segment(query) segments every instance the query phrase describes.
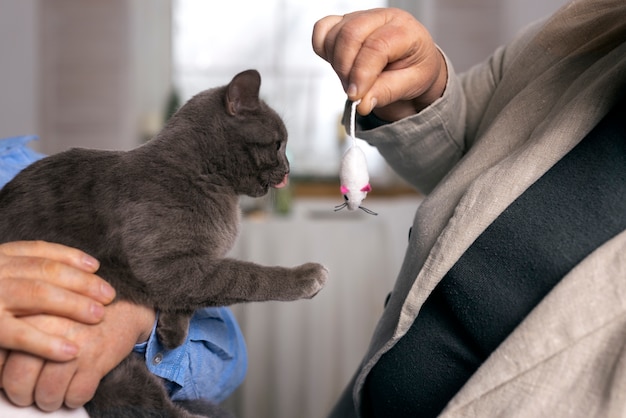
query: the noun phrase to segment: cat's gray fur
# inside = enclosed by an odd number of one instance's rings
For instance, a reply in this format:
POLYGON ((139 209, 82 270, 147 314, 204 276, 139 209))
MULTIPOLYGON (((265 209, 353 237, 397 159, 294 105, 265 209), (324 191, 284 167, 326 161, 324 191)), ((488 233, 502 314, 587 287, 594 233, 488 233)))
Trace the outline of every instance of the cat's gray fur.
MULTIPOLYGON (((284 179, 290 170, 285 151, 287 133, 281 118, 259 97, 260 75, 252 69, 235 76, 228 85, 199 93, 174 114, 160 133, 146 144, 127 152, 72 149, 40 160, 24 170, 0 191, 0 242, 23 240, 45 240, 79 248, 97 258, 101 264, 98 274, 114 285, 119 298, 153 307, 160 312, 157 332, 162 344, 173 349, 185 340, 191 312, 200 307, 227 305, 240 302, 276 300, 286 301, 312 297, 321 289, 327 277, 327 270, 319 264, 309 263, 293 268, 263 266, 225 257, 234 244, 238 232, 240 212, 238 205, 239 195, 261 196, 284 179)), ((195 417, 188 410, 207 416, 220 416, 220 410, 194 402, 186 404, 186 409, 171 403, 158 379, 149 373, 144 363, 131 355, 102 381, 94 399, 86 406, 92 417, 195 417)))

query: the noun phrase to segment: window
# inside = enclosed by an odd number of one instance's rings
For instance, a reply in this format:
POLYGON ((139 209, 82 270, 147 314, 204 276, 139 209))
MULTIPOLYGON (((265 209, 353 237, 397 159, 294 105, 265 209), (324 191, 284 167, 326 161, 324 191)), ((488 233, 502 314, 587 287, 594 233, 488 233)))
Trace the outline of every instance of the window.
POLYGON ((257 1, 233 0, 221 2, 190 0, 173 0, 173 80, 182 100, 186 100, 194 94, 204 89, 225 84, 238 72, 251 68, 258 69, 262 77, 261 96, 283 117, 289 133, 288 149, 293 175, 323 177, 337 175, 343 134, 339 121, 346 98, 340 83, 330 66, 313 52, 310 39, 314 22, 327 15, 347 13, 354 10, 383 6, 387 2, 382 0, 319 0, 315 2, 302 2, 298 0, 273 0, 257 1))

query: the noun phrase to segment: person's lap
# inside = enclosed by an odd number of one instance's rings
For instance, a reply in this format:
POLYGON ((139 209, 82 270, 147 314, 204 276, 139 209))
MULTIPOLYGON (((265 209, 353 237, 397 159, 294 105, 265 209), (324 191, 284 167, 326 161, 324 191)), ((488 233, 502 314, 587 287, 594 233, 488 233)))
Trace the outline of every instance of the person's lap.
POLYGON ((3 391, 0 389, 0 417, 23 418, 37 418, 48 417, 71 418, 88 418, 88 415, 84 408, 80 408, 72 410, 67 408, 64 408, 54 412, 46 413, 33 406, 31 407, 19 407, 12 404, 6 397, 3 391))

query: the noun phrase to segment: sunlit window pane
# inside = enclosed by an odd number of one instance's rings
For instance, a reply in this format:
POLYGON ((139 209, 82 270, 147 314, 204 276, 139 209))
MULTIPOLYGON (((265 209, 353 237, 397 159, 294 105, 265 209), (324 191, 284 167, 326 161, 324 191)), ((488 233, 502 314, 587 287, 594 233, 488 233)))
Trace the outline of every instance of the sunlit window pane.
POLYGON ((355 10, 383 6, 387 2, 382 0, 321 0, 312 2, 296 0, 233 0, 222 2, 199 0, 174 0, 173 19, 173 65, 174 83, 183 100, 202 90, 227 83, 237 72, 254 67, 262 74, 262 97, 284 118, 289 134, 289 149, 293 175, 322 176, 336 175, 340 156, 339 137, 341 133, 339 119, 345 98, 341 85, 329 65, 313 53, 311 45, 311 34, 314 23, 320 18, 330 14, 344 14, 355 10))

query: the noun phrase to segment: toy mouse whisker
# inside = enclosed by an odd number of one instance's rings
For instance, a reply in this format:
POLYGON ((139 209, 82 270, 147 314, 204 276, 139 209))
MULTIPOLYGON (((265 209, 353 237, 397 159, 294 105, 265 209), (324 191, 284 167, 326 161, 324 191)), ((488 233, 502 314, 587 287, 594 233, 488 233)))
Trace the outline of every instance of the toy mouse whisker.
POLYGON ((365 207, 361 206, 359 206, 359 209, 363 210, 365 213, 376 216, 379 214, 365 207))
POLYGON ((343 204, 335 206, 335 207, 334 211, 336 212, 341 210, 342 209, 347 207, 347 203, 345 201, 343 204))

